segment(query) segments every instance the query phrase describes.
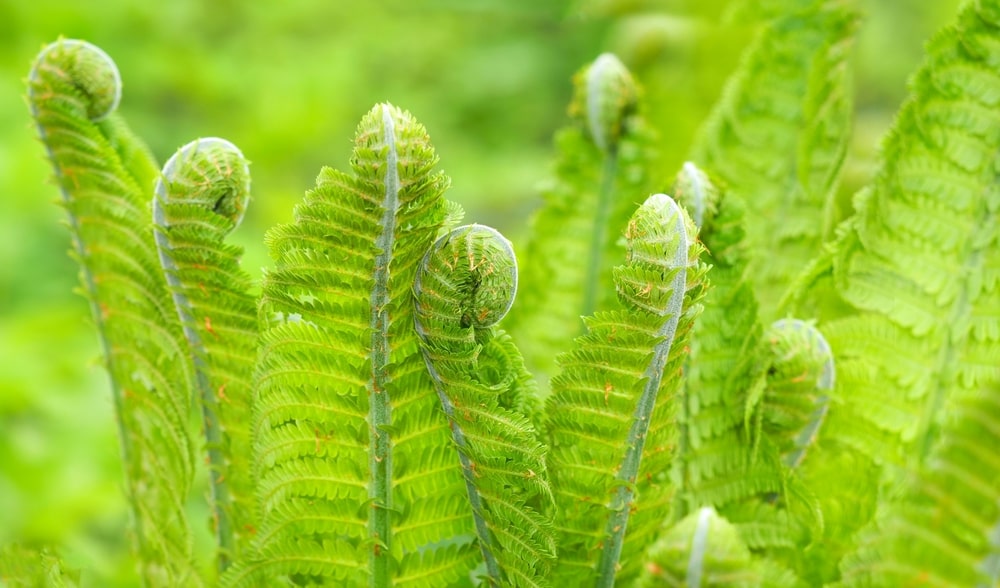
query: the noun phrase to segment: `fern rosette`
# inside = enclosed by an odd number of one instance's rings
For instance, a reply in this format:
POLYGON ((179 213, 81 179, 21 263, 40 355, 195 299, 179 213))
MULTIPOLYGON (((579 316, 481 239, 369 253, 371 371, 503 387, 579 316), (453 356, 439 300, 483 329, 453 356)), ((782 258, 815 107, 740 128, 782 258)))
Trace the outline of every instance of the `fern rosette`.
POLYGON ((440 238, 429 251, 418 269, 414 289, 416 303, 415 324, 423 354, 449 423, 465 479, 489 586, 542 586, 555 557, 555 545, 548 513, 552 500, 542 447, 531 423, 519 409, 533 390, 524 385, 522 360, 506 335, 493 327, 511 308, 517 286, 517 267, 511 243, 493 229, 479 225, 459 227, 440 238))
POLYGON ((659 194, 651 197, 638 209, 626 228, 627 251, 626 264, 615 268, 615 283, 620 299, 619 308, 586 318, 589 333, 577 339, 574 350, 558 358, 562 371, 552 380, 553 392, 547 407, 547 426, 551 442, 549 462, 557 504, 556 524, 561 557, 553 578, 561 585, 582 585, 595 581, 602 587, 636 578, 639 568, 638 547, 652 540, 670 510, 671 492, 667 475, 675 442, 675 397, 679 391, 689 332, 701 308, 699 302, 705 289, 705 266, 697 262, 702 250, 689 217, 667 196, 659 194), (623 553, 634 555, 621 560, 623 553))

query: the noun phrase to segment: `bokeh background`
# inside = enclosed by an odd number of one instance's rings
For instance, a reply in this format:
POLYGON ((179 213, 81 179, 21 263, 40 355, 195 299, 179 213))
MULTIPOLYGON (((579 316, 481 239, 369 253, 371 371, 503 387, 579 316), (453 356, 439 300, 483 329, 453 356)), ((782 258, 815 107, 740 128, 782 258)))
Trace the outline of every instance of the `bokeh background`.
MULTIPOLYGON (((69 238, 45 156, 28 116, 23 83, 37 50, 60 36, 86 39, 104 48, 118 62, 125 85, 121 111, 162 162, 179 146, 198 136, 223 136, 235 142, 252 161, 254 200, 234 239, 247 248, 245 267, 256 277, 269 262, 261 240, 268 227, 291 219, 291 210, 323 165, 346 167, 356 123, 375 102, 390 101, 411 111, 428 129, 453 186, 448 196, 466 206, 468 220, 495 225, 517 241, 539 199, 537 188, 550 171, 552 132, 564 123, 572 73, 603 51, 617 52, 644 85, 650 116, 662 134, 662 165, 666 176, 680 165, 693 136, 752 34, 752 17, 732 18, 735 0, 407 0, 244 2, 235 0, 148 2, 121 0, 0 0, 0 545, 12 541, 59 545, 71 566, 84 569, 89 586, 128 583, 127 511, 121 492, 117 442, 106 376, 99 364, 99 347, 83 298, 75 294, 78 272, 68 256, 69 238)), ((880 138, 905 95, 907 77, 920 62, 923 42, 953 15, 960 0, 860 0, 866 15, 855 54, 857 115, 842 193, 845 199, 869 178, 880 138)), ((208 514, 200 531, 207 537, 208 514)))

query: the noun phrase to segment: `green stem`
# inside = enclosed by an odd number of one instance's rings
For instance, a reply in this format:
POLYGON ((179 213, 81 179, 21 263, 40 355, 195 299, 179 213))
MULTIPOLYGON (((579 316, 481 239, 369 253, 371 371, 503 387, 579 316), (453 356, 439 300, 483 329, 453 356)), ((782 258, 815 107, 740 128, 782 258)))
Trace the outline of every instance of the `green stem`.
POLYGON ((582 304, 580 311, 580 316, 589 316, 595 311, 598 293, 604 290, 605 285, 600 284, 600 280, 607 232, 608 217, 614 190, 615 177, 617 168, 617 156, 613 153, 607 153, 604 160, 599 194, 592 232, 586 277, 583 285, 584 289, 582 304))
POLYGON ((385 190, 382 204, 383 214, 380 225, 381 231, 375 242, 379 252, 375 259, 374 272, 374 284, 370 298, 371 356, 371 379, 368 386, 369 406, 370 444, 369 465, 370 477, 369 494, 373 511, 369 523, 369 530, 373 545, 371 556, 371 587, 378 588, 389 585, 391 578, 389 550, 391 541, 391 442, 389 430, 391 423, 391 409, 387 389, 390 354, 388 333, 391 318, 389 314, 389 268, 392 258, 400 185, 394 123, 389 105, 383 105, 383 140, 387 151, 386 156, 385 190))

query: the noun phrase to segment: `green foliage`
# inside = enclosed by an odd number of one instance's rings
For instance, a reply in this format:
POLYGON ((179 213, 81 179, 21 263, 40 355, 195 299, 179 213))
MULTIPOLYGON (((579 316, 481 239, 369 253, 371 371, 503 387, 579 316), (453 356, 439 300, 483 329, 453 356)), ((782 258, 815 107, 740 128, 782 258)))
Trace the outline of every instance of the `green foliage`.
POLYGON ((717 175, 746 201, 749 246, 753 256, 751 277, 765 318, 770 318, 790 281, 819 251, 835 212, 831 207, 847 142, 852 106, 848 58, 858 18, 853 0, 769 0, 747 3, 760 11, 765 23, 743 55, 741 63, 699 135, 690 159, 717 175), (780 250, 781 255, 766 255, 780 250))
POLYGON ((857 551, 843 560, 843 586, 881 586, 919 584, 931 586, 996 586, 1000 580, 1000 469, 995 450, 1000 444, 1000 388, 993 387, 974 398, 965 398, 956 403, 952 420, 944 427, 941 443, 932 451, 923 467, 907 479, 902 491, 876 519, 873 525, 859 537, 857 551))
MULTIPOLYGON (((443 199, 449 185, 424 127, 395 105, 377 104, 359 124, 348 173, 325 168, 288 223, 276 225, 265 238, 274 262, 258 288, 239 265, 243 250, 225 242, 248 208, 249 168, 239 149, 219 138, 185 145, 159 173, 148 151, 112 111, 121 97, 117 70, 105 53, 81 41, 59 41, 42 52, 28 80, 30 105, 62 192, 82 281, 104 349, 119 430, 137 581, 145 585, 302 586, 612 586, 997 584, 1000 567, 997 438, 1000 351, 996 153, 1000 153, 1000 1, 974 0, 928 44, 928 57, 885 144, 878 176, 856 199, 856 213, 837 228, 834 193, 847 140, 847 55, 857 19, 851 4, 830 0, 770 0, 752 3, 762 27, 693 149, 693 163, 684 164, 669 195, 655 193, 657 137, 643 120, 639 86, 618 59, 605 53, 578 75, 568 128, 559 133, 556 169, 520 265, 507 238, 480 224, 457 226, 462 208, 443 199), (211 513, 212 546, 188 524, 191 503, 211 513), (511 337, 499 325, 514 308, 511 337), (207 474, 207 502, 194 484, 207 474), (551 382, 539 387, 525 363, 551 382)), ((0 551, 0 580, 14 585, 75 584, 76 554, 25 541, 0 551)))

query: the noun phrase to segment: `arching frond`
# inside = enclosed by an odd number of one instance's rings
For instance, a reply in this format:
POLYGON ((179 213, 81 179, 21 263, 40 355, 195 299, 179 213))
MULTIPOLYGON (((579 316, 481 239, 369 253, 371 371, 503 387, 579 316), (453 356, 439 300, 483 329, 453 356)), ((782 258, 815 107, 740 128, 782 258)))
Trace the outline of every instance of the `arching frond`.
POLYGON ((256 301, 251 292, 251 279, 239 266, 242 249, 224 243, 225 237, 242 219, 249 197, 250 179, 248 165, 241 152, 226 140, 212 138, 196 140, 181 148, 166 164, 157 184, 152 208, 157 250, 187 342, 201 404, 209 459, 211 492, 215 532, 220 549, 218 566, 221 573, 245 549, 255 530, 250 467, 249 409, 257 339, 256 301))
POLYGON ((544 458, 544 450, 530 421, 516 408, 522 359, 505 334, 492 328, 511 308, 517 287, 517 266, 511 244, 494 230, 477 224, 455 229, 435 242, 419 267, 414 288, 416 303, 416 327, 425 361, 446 414, 464 474, 478 540, 489 586, 544 586, 555 557, 555 542, 550 519, 552 500, 544 458))
POLYGON ((474 529, 459 463, 451 450, 449 428, 423 360, 413 326, 412 286, 419 262, 431 246, 447 212, 442 196, 449 179, 432 169, 437 161, 424 128, 408 114, 386 103, 375 107, 360 123, 351 162, 353 175, 326 168, 295 214, 295 223, 272 229, 266 237, 277 267, 266 274, 260 311, 263 328, 258 356, 252 426, 256 491, 262 521, 252 556, 232 568, 227 584, 252 586, 265 577, 290 583, 344 586, 450 585, 475 567, 474 529))
POLYGON ((785 288, 818 252, 834 213, 830 209, 849 135, 852 104, 847 63, 858 16, 852 2, 841 0, 780 0, 761 4, 767 20, 750 47, 743 54, 742 61, 698 137, 690 159, 718 176, 746 202, 748 239, 754 256, 751 275, 764 319, 771 319, 785 288))
POLYGON ((195 471, 194 447, 188 429, 191 371, 186 360, 186 347, 158 260, 148 213, 155 167, 146 149, 114 112, 122 92, 118 69, 102 50, 82 41, 63 40, 46 47, 38 57, 29 76, 29 103, 42 140, 48 152, 68 215, 74 254, 80 266, 84 294, 88 298, 101 339, 108 368, 120 438, 127 494, 132 508, 135 553, 143 581, 149 585, 199 585, 201 581, 196 572, 185 505, 195 471))

